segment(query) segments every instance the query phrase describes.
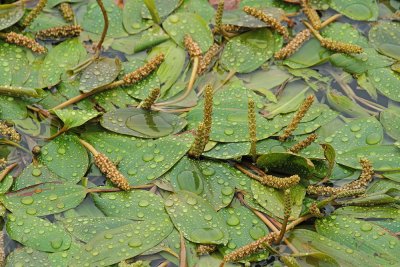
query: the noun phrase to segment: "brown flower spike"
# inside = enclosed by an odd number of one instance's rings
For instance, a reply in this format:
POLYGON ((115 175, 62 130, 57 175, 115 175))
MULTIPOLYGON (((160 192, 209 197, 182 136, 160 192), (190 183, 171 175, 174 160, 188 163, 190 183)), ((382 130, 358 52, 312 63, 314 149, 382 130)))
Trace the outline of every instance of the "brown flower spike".
POLYGON ((62 3, 59 5, 59 9, 64 19, 68 22, 72 22, 74 19, 74 13, 72 8, 70 4, 68 3, 62 3))
POLYGON ((124 84, 122 85, 128 85, 133 84, 143 79, 149 75, 155 70, 159 67, 164 60, 164 56, 163 54, 159 54, 148 62, 148 63, 134 71, 130 73, 125 75, 123 78, 124 84))
POLYGON ((297 34, 287 45, 275 53, 274 57, 277 59, 284 59, 290 56, 296 52, 301 46, 301 45, 309 39, 311 35, 310 30, 306 29, 297 34))
POLYGON ((289 151, 293 153, 297 153, 304 149, 305 148, 309 146, 317 139, 317 135, 314 133, 310 135, 305 139, 299 142, 290 148, 289 151))
POLYGON ((10 139, 11 141, 16 142, 20 142, 21 140, 21 135, 12 127, 8 126, 5 122, 1 121, 0 122, 0 135, 4 136, 10 139))
POLYGON ((49 0, 39 0, 39 1, 37 4, 24 19, 22 23, 22 26, 26 28, 27 27, 32 23, 35 18, 39 15, 44 8, 48 1, 49 0))
POLYGON ((156 88, 152 90, 148 96, 144 99, 140 105, 141 108, 144 109, 150 110, 152 105, 154 104, 160 94, 160 88, 156 88))
POLYGON ((214 31, 215 33, 219 33, 221 32, 222 20, 224 9, 224 0, 220 0, 218 3, 218 4, 215 16, 215 24, 214 31))
POLYGON ((184 39, 184 43, 185 47, 189 54, 191 58, 198 57, 200 57, 202 53, 200 48, 198 44, 194 41, 190 35, 186 35, 184 39))
POLYGON ((83 29, 82 29, 80 25, 67 25, 63 26, 55 27, 44 30, 37 32, 36 37, 42 39, 53 39, 79 36, 83 29))
POLYGON ((321 21, 319 16, 315 9, 312 8, 308 0, 301 0, 300 3, 303 9, 303 12, 307 17, 314 29, 319 30, 321 27, 321 21))
POLYGON ((199 63, 199 67, 197 72, 199 76, 200 75, 203 74, 207 69, 220 50, 220 46, 219 45, 214 43, 206 53, 201 59, 199 63))
POLYGON ((207 244, 201 244, 197 247, 196 251, 198 255, 206 255, 210 254, 216 250, 216 246, 215 245, 207 244))
POLYGON ((289 137, 296 128, 311 106, 314 100, 314 95, 309 95, 302 104, 299 109, 296 113, 289 125, 285 128, 284 132, 279 138, 280 141, 283 142, 289 137))
POLYGON ((190 157, 197 158, 199 158, 203 152, 206 144, 204 141, 205 139, 205 133, 206 129, 204 122, 201 122, 198 126, 196 133, 196 136, 193 144, 188 153, 190 157))
POLYGON ((248 6, 243 7, 243 11, 252 16, 262 21, 267 24, 285 38, 289 38, 289 34, 287 28, 282 25, 278 20, 273 17, 266 14, 262 11, 255 8, 248 6))
POLYGON ((279 189, 283 189, 291 187, 299 183, 300 179, 301 178, 297 175, 293 175, 289 177, 282 178, 271 175, 267 175, 263 176, 258 176, 256 180, 265 185, 279 189))
POLYGON ((250 154, 252 157, 254 162, 256 160, 257 156, 256 146, 257 144, 256 125, 256 120, 255 103, 254 101, 251 97, 248 101, 248 122, 249 134, 251 145, 250 150, 250 154))
POLYGON ((364 51, 363 48, 357 45, 346 43, 325 38, 323 38, 320 40, 321 46, 322 46, 330 50, 342 53, 351 54, 355 53, 356 54, 362 53, 364 51))
POLYGON ((8 43, 14 44, 20 46, 25 47, 33 51, 33 52, 41 54, 46 52, 46 49, 33 39, 25 36, 24 35, 13 32, 9 32, 9 33, 4 34, 5 41, 8 43))
POLYGON ((204 139, 204 144, 207 144, 209 140, 210 133, 211 133, 212 122, 213 102, 213 89, 211 85, 207 85, 205 90, 204 93, 204 101, 203 120, 205 128, 204 139))

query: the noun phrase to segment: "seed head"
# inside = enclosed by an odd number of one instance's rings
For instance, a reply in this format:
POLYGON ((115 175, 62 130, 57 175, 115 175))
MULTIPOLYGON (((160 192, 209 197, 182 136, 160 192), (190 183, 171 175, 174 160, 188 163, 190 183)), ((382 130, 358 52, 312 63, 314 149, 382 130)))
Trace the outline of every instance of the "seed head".
POLYGON ((154 88, 147 97, 142 101, 141 108, 144 109, 150 110, 152 105, 154 104, 160 94, 160 88, 154 88))
POLYGON ((363 52, 364 51, 363 48, 357 45, 347 43, 339 42, 341 41, 336 41, 329 39, 325 38, 321 38, 323 39, 320 39, 321 46, 322 46, 330 50, 342 53, 351 54, 358 54, 363 52))
POLYGON ((164 56, 163 54, 159 54, 143 66, 128 74, 127 74, 123 77, 124 85, 130 85, 136 83, 141 80, 145 78, 158 68, 164 60, 164 56))
POLYGON ((219 45, 214 43, 206 53, 201 59, 199 64, 198 73, 200 75, 204 73, 207 69, 220 50, 220 46, 219 45))
POLYGON ((196 134, 196 137, 193 144, 188 153, 190 157, 197 158, 199 158, 203 152, 206 144, 205 141, 205 137, 206 131, 204 122, 201 122, 198 126, 196 134))
POLYGON ((304 14, 305 14, 310 22, 314 29, 319 30, 321 27, 321 21, 319 16, 315 9, 312 8, 308 1, 309 0, 301 0, 300 3, 303 9, 304 14))
POLYGON ((213 32, 219 33, 221 32, 222 20, 224 9, 224 0, 219 0, 216 13, 215 16, 215 28, 214 26, 215 31, 213 32))
POLYGON ((248 101, 248 124, 250 140, 251 143, 250 154, 252 156, 253 160, 256 160, 257 156, 256 146, 257 142, 256 127, 256 120, 255 103, 253 99, 251 97, 248 101))
POLYGON ((5 34, 5 41, 8 43, 14 44, 20 46, 25 47, 33 51, 33 52, 41 54, 46 52, 46 49, 33 39, 25 36, 14 32, 10 32, 5 34))
POLYGON ((190 35, 186 35, 184 39, 184 43, 185 47, 189 54, 191 58, 198 57, 200 57, 202 53, 200 48, 198 44, 194 41, 190 35))
POLYGON ((206 255, 210 254, 216 250, 216 246, 215 245, 207 244, 201 244, 197 247, 196 251, 198 255, 206 255))
POLYGON ((324 216, 323 214, 318 207, 316 202, 314 202, 310 205, 309 210, 310 214, 311 214, 316 217, 319 218, 320 218, 324 216))
POLYGON ((67 25, 63 26, 55 27, 44 30, 37 32, 36 37, 40 39, 54 39, 70 37, 74 37, 79 36, 82 31, 82 29, 80 25, 67 25))
POLYGON ((299 142, 290 148, 289 151, 293 153, 297 153, 299 152, 310 145, 317 139, 317 135, 314 133, 312 134, 311 134, 305 139, 299 142))
POLYGON ((7 125, 4 121, 0 121, 0 135, 7 137, 9 139, 14 142, 18 142, 17 143, 21 141, 21 136, 14 128, 7 125))
POLYGON ((26 28, 27 27, 32 23, 35 18, 39 15, 44 8, 47 3, 48 0, 39 0, 39 1, 37 4, 24 19, 22 23, 22 26, 26 28))
POLYGON ((62 14, 63 18, 68 22, 72 22, 74 19, 74 13, 72 8, 70 4, 65 2, 66 3, 62 3, 59 5, 59 9, 62 14))
POLYGON ((289 177, 282 178, 271 175, 266 175, 262 176, 259 176, 257 179, 259 182, 265 185, 279 189, 283 189, 291 187, 299 183, 300 179, 301 178, 297 175, 293 175, 289 177))
POLYGON ((305 29, 297 34, 287 45, 275 53, 274 57, 277 59, 284 59, 295 53, 301 46, 301 45, 309 39, 311 34, 309 29, 305 29))
POLYGON ((204 104, 203 117, 203 121, 205 128, 204 139, 204 143, 207 144, 209 140, 209 137, 211 132, 212 122, 213 102, 213 89, 211 85, 207 85, 204 92, 204 104))
POLYGON ((119 171, 113 162, 105 155, 101 153, 97 153, 99 154, 94 155, 95 163, 96 165, 105 176, 114 184, 119 188, 126 191, 130 189, 130 186, 128 181, 119 171))

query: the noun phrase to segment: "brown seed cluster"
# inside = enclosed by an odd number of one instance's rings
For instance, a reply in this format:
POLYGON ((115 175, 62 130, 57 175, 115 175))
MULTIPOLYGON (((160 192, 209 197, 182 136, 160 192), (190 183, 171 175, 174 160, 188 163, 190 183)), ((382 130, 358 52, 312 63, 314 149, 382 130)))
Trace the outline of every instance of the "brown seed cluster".
POLYGON ((6 255, 4 250, 5 246, 4 241, 4 233, 2 230, 0 233, 0 266, 5 266, 6 260, 5 262, 6 255))
POLYGON ((303 149, 309 146, 317 139, 317 135, 314 133, 312 134, 311 134, 305 139, 292 146, 292 147, 288 150, 293 153, 297 153, 301 151, 303 149))
POLYGON ((109 180, 119 188, 126 191, 130 189, 130 186, 128 181, 119 171, 113 162, 105 155, 101 153, 97 153, 99 154, 94 155, 95 163, 96 165, 100 170, 109 180))
POLYGON ((202 52, 198 44, 194 41, 190 35, 186 35, 184 39, 184 43, 185 47, 189 54, 191 58, 200 57, 202 53, 202 52))
POLYGON ((222 24, 222 20, 224 9, 224 0, 220 0, 218 3, 218 4, 215 16, 215 23, 214 32, 216 33, 220 33, 221 31, 222 24))
POLYGON ((300 3, 302 7, 303 12, 307 17, 314 29, 319 30, 321 27, 321 21, 319 16, 315 9, 312 8, 308 0, 301 0, 300 3))
POLYGON ((342 53, 351 54, 358 54, 363 52, 364 51, 363 48, 357 45, 346 43, 325 38, 321 38, 320 40, 321 46, 322 46, 330 50, 342 53))
POLYGON ((277 59, 284 59, 290 56, 296 52, 301 46, 301 45, 309 39, 311 35, 310 30, 306 29, 300 32, 284 47, 275 53, 274 57, 277 59))
POLYGON ((290 123, 285 129, 284 132, 279 138, 280 141, 283 142, 289 137, 296 128, 311 106, 314 100, 314 95, 309 95, 302 104, 290 123))
POLYGON ((257 179, 259 182, 265 185, 279 189, 283 189, 291 187, 299 183, 300 179, 301 178, 297 175, 293 175, 289 177, 282 178, 271 175, 266 175, 262 176, 259 176, 257 179))
POLYGON ((144 109, 150 110, 152 105, 154 104, 160 94, 161 91, 160 88, 154 88, 147 97, 142 101, 141 108, 144 109))
POLYGON ((232 33, 236 33, 240 32, 246 28, 237 25, 229 24, 223 24, 221 27, 222 32, 232 33))
POLYGON ((200 75, 204 73, 206 71, 213 60, 219 52, 220 51, 220 47, 219 45, 214 43, 206 53, 201 59, 199 64, 198 73, 200 75))
POLYGON ((44 8, 48 1, 49 0, 39 0, 39 1, 35 7, 35 8, 31 10, 31 11, 24 19, 22 23, 23 28, 24 27, 28 27, 33 21, 41 12, 44 8))
POLYGON ((310 205, 309 210, 310 214, 311 214, 316 217, 319 218, 320 218, 324 216, 323 214, 318 207, 316 202, 314 202, 310 205))
POLYGON ((210 134, 211 132, 212 122, 213 102, 213 89, 211 85, 207 85, 204 92, 204 104, 203 117, 204 127, 205 125, 204 145, 208 144, 210 134))
POLYGON ((72 22, 74 19, 74 13, 72 8, 70 4, 68 3, 62 3, 59 5, 59 9, 64 19, 68 22, 72 22))
POLYGON ((63 26, 55 27, 44 30, 37 32, 36 37, 42 39, 54 39, 79 36, 83 29, 82 29, 80 25, 67 25, 63 26))
POLYGON ((193 144, 188 153, 190 157, 197 158, 199 158, 203 152, 206 144, 204 141, 205 139, 205 133, 206 131, 204 122, 201 122, 198 126, 196 133, 196 137, 193 144))
POLYGON ((250 151, 250 155, 252 156, 253 160, 256 160, 257 156, 256 146, 257 142, 256 127, 256 118, 255 103, 254 101, 251 97, 248 101, 248 121, 249 135, 251 144, 250 151))
POLYGON ((5 34, 5 41, 8 43, 14 44, 20 46, 25 47, 33 51, 33 52, 41 54, 46 52, 46 49, 33 39, 25 36, 14 32, 10 32, 5 34))
POLYGON ((307 193, 314 195, 326 196, 342 194, 354 193, 353 190, 364 190, 371 180, 372 180, 374 172, 371 164, 369 160, 365 159, 359 159, 362 167, 362 173, 358 179, 345 185, 341 187, 335 187, 321 186, 311 185, 307 187, 307 193))
POLYGON ((278 20, 273 17, 266 14, 262 11, 255 8, 248 6, 243 7, 243 11, 252 16, 262 21, 267 24, 285 38, 288 38, 289 34, 287 28, 282 25, 278 20))
POLYGON ((14 128, 7 125, 4 121, 0 121, 0 135, 8 137, 11 141, 16 142, 20 142, 21 140, 21 136, 14 128))
POLYGON ((206 255, 210 254, 215 251, 217 247, 215 245, 207 244, 201 244, 197 247, 196 251, 198 255, 206 255))
POLYGON ((263 237, 236 250, 224 256, 223 261, 226 262, 232 262, 237 261, 264 249, 266 245, 271 245, 277 238, 277 234, 273 232, 272 232, 267 235, 263 237))
POLYGON ((124 85, 130 85, 135 83, 143 79, 149 75, 155 70, 159 67, 164 60, 164 56, 163 54, 159 54, 148 62, 148 63, 132 72, 128 74, 127 74, 123 77, 124 85))
POLYGON ((5 168, 7 164, 7 160, 4 158, 0 158, 0 168, 5 168))

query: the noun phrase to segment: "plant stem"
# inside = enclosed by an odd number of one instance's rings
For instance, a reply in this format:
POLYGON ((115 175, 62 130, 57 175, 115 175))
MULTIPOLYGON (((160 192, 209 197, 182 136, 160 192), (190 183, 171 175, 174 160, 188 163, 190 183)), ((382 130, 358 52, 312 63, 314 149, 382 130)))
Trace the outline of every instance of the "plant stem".
POLYGON ((16 163, 14 163, 8 166, 3 170, 1 171, 0 176, 0 182, 8 175, 10 171, 14 169, 18 164, 16 163))
POLYGON ((60 130, 53 135, 45 139, 49 141, 52 140, 60 135, 65 132, 68 131, 69 128, 64 125, 60 130))
POLYGON ((34 98, 41 97, 35 89, 18 87, 14 87, 2 85, 0 87, 0 94, 19 97, 19 96, 23 96, 36 97, 34 98))
POLYGON ((161 22, 161 20, 156 7, 154 0, 144 0, 144 2, 147 8, 148 9, 153 21, 157 24, 160 24, 161 22))
POLYGON ((327 19, 321 23, 321 27, 320 29, 324 28, 325 27, 328 25, 341 17, 342 17, 342 14, 336 14, 332 16, 327 19))
POLYGON ((79 141, 86 149, 90 151, 90 153, 94 156, 98 155, 99 153, 91 144, 81 139, 79 139, 79 141))
POLYGON ((3 144, 14 146, 30 154, 32 154, 32 152, 24 147, 15 142, 12 141, 7 139, 0 139, 0 143, 3 144))
POLYGON ((102 50, 102 45, 105 39, 108 29, 109 25, 109 21, 107 13, 103 3, 102 0, 96 0, 99 7, 100 7, 103 17, 104 21, 104 25, 101 37, 96 47, 95 55, 94 58, 96 59, 100 56, 101 48, 102 50))
POLYGON ((179 266, 183 267, 187 267, 186 250, 185 238, 184 237, 181 231, 180 236, 180 251, 179 262, 179 266))

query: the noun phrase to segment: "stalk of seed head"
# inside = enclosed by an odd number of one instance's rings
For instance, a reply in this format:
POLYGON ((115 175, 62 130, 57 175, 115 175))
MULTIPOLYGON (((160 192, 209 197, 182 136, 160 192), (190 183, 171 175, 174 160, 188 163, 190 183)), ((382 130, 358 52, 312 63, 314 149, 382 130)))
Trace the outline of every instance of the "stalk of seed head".
POLYGON ((95 161, 95 164, 99 169, 106 177, 108 179, 119 188, 126 191, 131 189, 128 181, 119 171, 114 163, 105 155, 99 152, 90 144, 83 140, 79 140, 82 145, 92 153, 95 161))
POLYGON ((21 136, 14 128, 7 125, 4 121, 0 121, 0 135, 5 136, 12 141, 17 143, 21 141, 21 136))
POLYGON ((221 32, 222 20, 224 9, 224 0, 219 0, 215 16, 215 26, 214 28, 216 33, 220 33, 221 32))
POLYGON ((202 53, 200 48, 198 44, 194 41, 190 35, 186 35, 184 39, 184 43, 185 47, 189 54, 192 59, 196 57, 200 57, 202 53))
POLYGON ((22 23, 22 26, 25 28, 29 26, 33 21, 41 12, 44 8, 47 3, 47 0, 39 0, 38 4, 34 7, 24 19, 22 23))
POLYGON ((275 53, 274 57, 277 59, 284 59, 290 56, 296 52, 301 46, 301 45, 309 39, 311 35, 310 30, 306 29, 300 32, 284 47, 275 53))
POLYGON ((287 28, 282 25, 278 20, 271 16, 266 14, 262 11, 252 7, 246 6, 243 9, 243 11, 252 16, 262 21, 267 24, 277 32, 283 36, 284 38, 288 38, 289 34, 287 28))
POLYGON ((18 33, 13 32, 9 32, 9 33, 2 34, 2 36, 6 42, 20 46, 25 47, 33 51, 33 52, 41 54, 46 52, 46 49, 33 39, 18 33))
POLYGON ((130 85, 135 83, 143 79, 149 75, 155 70, 159 67, 164 60, 164 56, 163 54, 159 54, 143 66, 130 73, 125 75, 123 78, 124 84, 122 85, 130 85))
POLYGON ((341 187, 335 187, 321 186, 311 185, 307 187, 307 194, 317 195, 328 196, 342 193, 347 192, 354 190, 360 190, 364 189, 369 183, 372 180, 374 172, 371 164, 369 160, 365 159, 359 159, 362 166, 362 172, 358 179, 345 185, 341 187))
POLYGON ((64 19, 68 22, 72 22, 74 19, 74 13, 72 8, 70 4, 65 2, 66 3, 62 3, 59 5, 59 9, 64 19))
POLYGON ((279 189, 283 189, 291 187, 299 183, 300 179, 301 178, 297 175, 293 175, 289 177, 282 178, 271 175, 266 175, 262 176, 258 176, 256 179, 257 180, 261 183, 265 185, 279 189))
POLYGON ((40 39, 64 38, 69 37, 74 37, 79 36, 82 31, 82 29, 80 25, 65 25, 63 26, 55 27, 43 30, 40 31, 36 33, 36 37, 40 39))
POLYGON ((214 43, 206 53, 201 59, 199 63, 199 67, 197 72, 199 76, 200 75, 203 74, 207 69, 220 50, 220 46, 219 45, 214 43))
POLYGON ((312 8, 308 1, 309 0, 301 0, 300 3, 303 9, 303 12, 307 17, 314 29, 319 30, 321 27, 321 21, 319 16, 315 9, 312 8))
POLYGON ((210 254, 216 250, 216 246, 215 245, 207 244, 201 244, 197 247, 196 251, 198 255, 206 255, 210 254))
POLYGON ((282 240, 286 231, 286 229, 290 216, 292 209, 291 191, 290 189, 286 189, 284 192, 284 218, 279 235, 276 241, 277 244, 279 244, 282 240))
POLYGON ((139 106, 140 107, 143 109, 145 109, 150 110, 152 106, 155 102, 160 94, 160 88, 154 88, 150 93, 142 102, 139 106))
POLYGON ((251 144, 250 150, 250 154, 252 157, 254 162, 256 160, 257 156, 256 146, 257 142, 256 127, 256 120, 255 103, 254 101, 251 97, 248 101, 248 124, 250 140, 251 144))
POLYGON ((270 232, 269 234, 261 238, 242 247, 224 256, 223 261, 226 262, 234 262, 240 260, 257 252, 265 249, 265 246, 270 245, 276 240, 277 236, 278 235, 274 232, 270 232))
POLYGON ((204 138, 204 142, 205 146, 208 143, 211 132, 212 122, 213 102, 213 89, 211 85, 207 85, 205 90, 204 93, 204 103, 203 118, 203 122, 205 127, 204 138))
POLYGON ((204 141, 205 139, 205 132, 206 130, 204 122, 201 122, 198 126, 196 133, 196 136, 193 144, 188 153, 190 157, 197 158, 199 158, 203 152, 206 144, 204 141))
POLYGON ((317 135, 314 133, 310 135, 305 139, 292 146, 289 150, 289 151, 293 153, 297 153, 304 149, 305 148, 309 146, 317 139, 317 135))
POLYGON ((314 100, 314 95, 309 95, 302 104, 299 109, 296 113, 292 120, 289 124, 285 129, 284 132, 279 138, 280 141, 283 142, 289 137, 296 128, 311 106, 314 100))

